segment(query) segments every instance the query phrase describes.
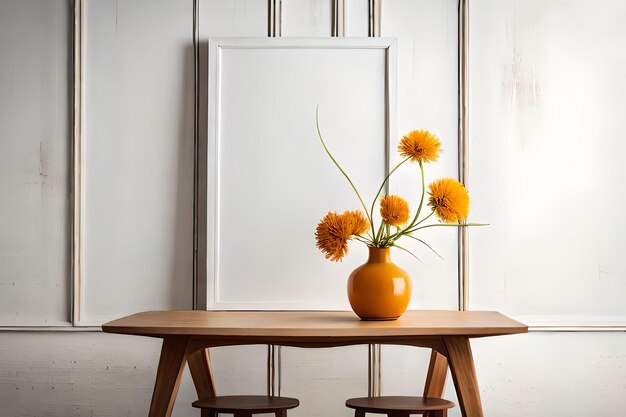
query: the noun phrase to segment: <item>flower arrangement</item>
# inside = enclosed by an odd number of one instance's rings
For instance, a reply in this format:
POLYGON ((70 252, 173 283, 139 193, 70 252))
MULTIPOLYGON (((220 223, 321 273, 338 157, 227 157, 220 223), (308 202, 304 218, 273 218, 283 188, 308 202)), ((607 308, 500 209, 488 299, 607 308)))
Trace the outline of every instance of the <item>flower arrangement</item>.
POLYGON ((484 225, 466 222, 469 212, 469 195, 463 184, 453 178, 442 178, 432 182, 426 191, 424 175, 424 165, 437 160, 442 152, 440 138, 426 130, 414 130, 403 136, 398 147, 398 151, 402 159, 389 173, 384 179, 370 207, 368 208, 353 182, 331 153, 323 139, 319 125, 319 112, 315 111, 318 137, 327 154, 352 187, 363 207, 364 213, 358 210, 340 213, 328 212, 316 227, 316 247, 331 261, 341 261, 348 252, 348 242, 353 239, 363 243, 370 247, 379 248, 397 247, 417 258, 412 252, 397 243, 400 238, 407 237, 422 243, 440 257, 434 249, 419 237, 419 231, 426 228, 440 226, 466 227, 484 225), (379 201, 380 225, 376 225, 374 219, 374 210, 377 202, 391 175, 407 162, 418 164, 421 176, 421 197, 414 215, 411 218, 409 203, 398 195, 384 195, 379 201), (441 221, 436 223, 425 223, 433 214, 441 221), (427 209, 424 204, 426 196, 428 192, 427 209))

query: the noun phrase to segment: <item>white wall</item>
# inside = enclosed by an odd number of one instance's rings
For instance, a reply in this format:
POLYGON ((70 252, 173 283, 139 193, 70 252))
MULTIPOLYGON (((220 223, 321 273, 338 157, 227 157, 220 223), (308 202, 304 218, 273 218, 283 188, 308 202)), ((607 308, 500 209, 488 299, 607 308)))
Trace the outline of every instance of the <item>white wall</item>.
MULTIPOLYGON (((193 164, 192 9, 192 1, 87 0, 86 144, 87 168, 85 301, 83 313, 88 321, 148 308, 189 308, 191 304, 191 276, 193 164)), ((0 0, 0 322, 0 326, 67 324, 69 320, 69 121, 69 2, 0 0)), ((157 340, 74 331, 10 332, 0 332, 0 416, 141 416, 147 413, 160 348, 157 340)), ((618 413, 624 406, 626 338, 623 333, 534 333, 526 335, 476 340, 473 345, 486 416, 576 416, 618 413)), ((529 129, 546 126, 554 130, 570 118, 551 120, 548 104, 512 106, 493 100, 506 92, 501 77, 520 45, 505 40, 513 22, 526 51, 537 50, 554 25, 560 37, 559 54, 576 64, 594 48, 580 47, 587 37, 579 34, 582 18, 597 7, 595 2, 536 2, 524 7, 519 2, 473 0, 471 50, 481 54, 472 64, 471 140, 496 141, 507 137, 496 132, 516 132, 521 118, 529 129), (488 128, 497 121, 495 134, 488 128), (539 126, 533 118, 546 119, 539 126)), ((398 133, 419 126, 436 130, 444 141, 445 155, 435 175, 456 175, 457 1, 383 1, 381 35, 398 38, 398 133)), ((283 393, 303 399, 294 416, 351 415, 342 403, 347 396, 366 393, 367 352, 364 347, 316 350, 283 349, 283 393)), ((426 257, 424 266, 398 256, 399 261, 409 266, 416 282, 416 308, 456 308, 456 240, 453 232, 432 237, 447 261, 426 257)), ((265 0, 201 0, 200 5, 200 39, 212 36, 266 36, 267 9, 265 0)), ((265 347, 216 348, 213 357, 219 393, 265 392, 265 347)), ((428 355, 426 351, 403 347, 383 347, 383 392, 409 394, 421 392, 428 355)), ((330 34, 330 0, 284 0, 283 36, 326 36, 330 34)), ((499 296, 500 282, 472 270, 471 305, 508 309, 499 296)), ((469 166, 475 213, 490 217, 499 214, 481 211, 481 201, 492 201, 483 181, 494 173, 480 174, 488 162, 475 161, 469 166)), ((601 40, 619 40, 625 35, 620 25, 607 25, 606 19, 623 20, 626 9, 618 2, 603 2, 606 12, 598 22, 601 40)), ((618 45, 596 53, 608 60, 607 66, 589 69, 581 84, 590 78, 620 80, 620 71, 611 58, 622 56, 618 45)), ((349 0, 348 36, 366 34, 367 1, 349 0)), ((178 417, 199 415, 189 406, 195 394, 187 372, 173 414, 178 417)), ((580 99, 598 106, 601 98, 583 87, 574 89, 580 99)), ((483 242, 499 237, 499 226, 479 232, 483 242)), ((616 110, 624 107, 624 99, 615 92, 606 97, 616 110)), ((591 19, 582 34, 594 35, 596 20, 591 19)), ((404 194, 411 178, 401 176, 399 186, 404 194)), ((548 288, 553 301, 565 292, 548 288)), ((455 399, 450 382, 445 396, 455 399)), ((564 94, 552 104, 571 100, 564 94)), ((473 250, 480 249, 480 241, 471 241, 473 250)), ((546 80, 541 91, 550 91, 546 80)))
POLYGON ((194 100, 192 32, 190 28, 193 2, 132 0, 128 1, 87 1, 85 16, 85 195, 84 268, 82 280, 81 322, 99 324, 121 314, 126 315, 137 309, 183 309, 192 307, 193 207, 193 104, 194 100))
POLYGON ((621 296, 626 289, 625 226, 618 218, 626 206, 626 201, 619 191, 626 171, 622 160, 626 150, 624 139, 626 99, 626 50, 623 45, 625 8, 623 2, 571 0, 566 4, 538 1, 525 2, 480 0, 472 3, 470 48, 471 54, 471 97, 470 188, 475 219, 490 222, 489 231, 471 231, 471 307, 475 309, 495 309, 536 322, 567 322, 626 323, 626 307, 621 296))
POLYGON ((43 0, 30 2, 0 1, 0 220, 0 325, 57 325, 68 324, 70 307, 69 300, 70 281, 69 244, 68 238, 70 223, 69 175, 71 118, 70 64, 70 8, 68 2, 43 0))

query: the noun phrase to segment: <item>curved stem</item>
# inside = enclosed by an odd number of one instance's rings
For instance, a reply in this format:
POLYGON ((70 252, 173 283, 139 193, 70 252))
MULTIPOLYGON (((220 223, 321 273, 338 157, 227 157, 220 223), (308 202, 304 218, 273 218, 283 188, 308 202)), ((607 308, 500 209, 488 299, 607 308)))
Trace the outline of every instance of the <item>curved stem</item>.
MULTIPOLYGON (((390 243, 392 243, 399 239, 401 237, 409 234, 412 230, 407 227, 407 228, 404 229, 399 231, 390 237, 390 243)), ((432 216, 434 213, 434 211, 430 211, 432 212, 427 216, 415 224, 415 226, 416 226, 422 223, 432 216)))
MULTIPOLYGON (((412 221, 405 228, 390 236, 388 236, 387 243, 391 242, 392 243, 400 237, 405 234, 413 227, 414 227, 423 207, 424 200, 425 196, 425 178, 423 164, 421 160, 419 163, 421 175, 421 180, 422 192, 419 205, 415 215, 412 221)), ((421 223, 425 220, 432 215, 432 211, 431 214, 417 224, 421 223)))
POLYGON ((430 214, 421 220, 416 224, 414 225, 417 226, 419 225, 431 217, 435 212, 433 209, 430 214))
MULTIPOLYGON (((370 210, 370 218, 373 219, 373 213, 376 202, 384 187, 387 182, 392 174, 402 165, 410 159, 410 157, 407 157, 395 166, 387 175, 383 181, 379 189, 372 202, 372 204, 370 210)), ((380 226, 381 228, 382 226, 382 222, 380 226)))
POLYGON ((372 241, 366 238, 364 238, 358 235, 355 235, 351 238, 354 239, 369 246, 373 245, 372 244, 372 241))
POLYGON ((382 219, 378 230, 375 234, 377 240, 377 244, 378 242, 381 237, 381 233, 383 229, 384 223, 384 222, 382 219))
POLYGON ((417 241, 423 244, 429 248, 432 252, 442 260, 444 260, 444 258, 433 248, 427 243, 424 241, 423 240, 411 235, 412 234, 406 234, 402 236, 404 236, 408 237, 417 241))
POLYGON ((420 214, 422 209, 425 196, 425 178, 423 165, 422 161, 419 161, 419 165, 421 173, 421 180, 422 192, 419 206, 418 207, 417 211, 412 221, 409 226, 404 229, 408 229, 412 228, 417 220, 420 214))
POLYGON ((369 214, 366 206, 360 194, 351 180, 347 174, 331 154, 322 137, 319 125, 319 109, 317 106, 316 111, 316 124, 318 136, 327 154, 336 166, 344 176, 350 184, 357 196, 361 203, 367 217, 370 223, 371 229, 372 230, 371 235, 373 239, 373 235, 374 225, 372 219, 369 214))
POLYGON ((400 249, 408 253, 416 259, 421 263, 423 264, 423 260, 422 262, 417 256, 407 249, 398 245, 393 244, 395 245, 392 246, 400 249))

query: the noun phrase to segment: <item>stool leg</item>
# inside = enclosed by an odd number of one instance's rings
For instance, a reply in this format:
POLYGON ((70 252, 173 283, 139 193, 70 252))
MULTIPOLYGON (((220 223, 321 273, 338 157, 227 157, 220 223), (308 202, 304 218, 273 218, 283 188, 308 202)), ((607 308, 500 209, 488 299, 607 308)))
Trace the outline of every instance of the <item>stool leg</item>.
POLYGON ((356 408, 354 415, 354 417, 365 417, 365 411, 357 409, 356 408))

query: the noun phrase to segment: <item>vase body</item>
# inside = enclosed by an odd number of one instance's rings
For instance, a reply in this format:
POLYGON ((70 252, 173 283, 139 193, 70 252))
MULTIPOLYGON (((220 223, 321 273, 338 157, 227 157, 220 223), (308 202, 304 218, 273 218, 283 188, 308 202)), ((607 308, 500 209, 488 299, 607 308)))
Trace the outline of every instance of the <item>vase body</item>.
POLYGON ((353 271, 348 280, 348 298, 354 312, 363 320, 394 320, 400 317, 407 309, 412 293, 412 283, 409 274, 390 261, 390 248, 379 248, 369 247, 369 258, 367 262, 353 271))

